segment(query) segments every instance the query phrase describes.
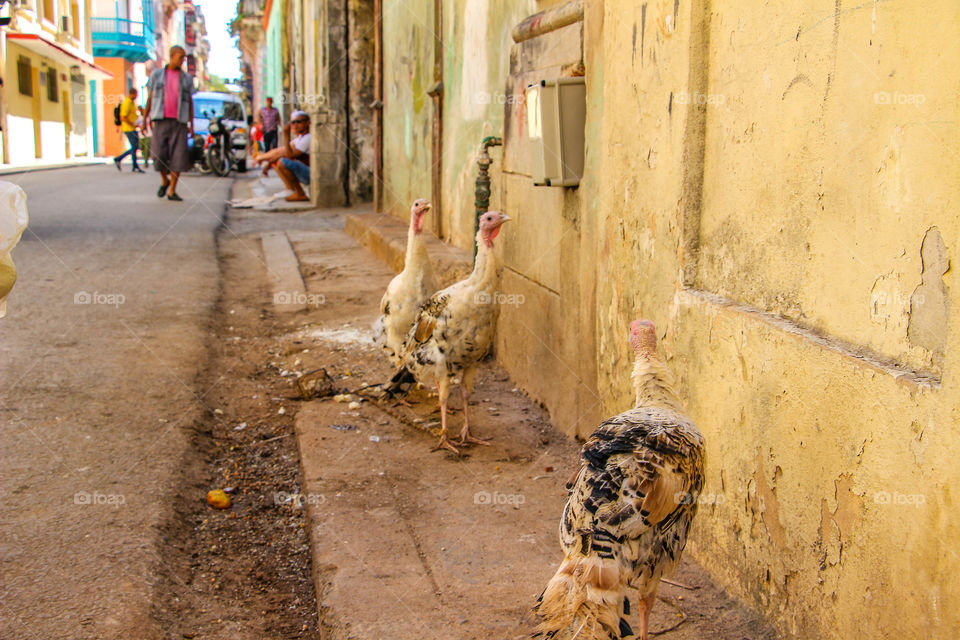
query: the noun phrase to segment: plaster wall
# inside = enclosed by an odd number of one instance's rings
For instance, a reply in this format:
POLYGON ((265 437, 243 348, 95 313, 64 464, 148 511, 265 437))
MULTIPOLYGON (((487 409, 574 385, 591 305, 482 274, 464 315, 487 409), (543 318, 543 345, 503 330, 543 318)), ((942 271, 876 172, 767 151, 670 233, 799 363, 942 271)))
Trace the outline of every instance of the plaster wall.
POLYGON ((960 344, 951 260, 958 243, 958 157, 942 151, 957 147, 957 71, 943 63, 956 57, 956 5, 946 2, 922 6, 876 3, 847 8, 831 3, 646 3, 606 0, 602 20, 604 83, 598 260, 597 311, 599 388, 608 414, 630 403, 627 325, 640 314, 656 321, 691 414, 707 438, 708 481, 689 551, 734 593, 764 612, 788 637, 845 639, 860 636, 948 639, 959 629, 957 571, 958 509, 955 498, 959 392, 956 371, 960 344), (926 96, 900 103, 894 93, 926 96))

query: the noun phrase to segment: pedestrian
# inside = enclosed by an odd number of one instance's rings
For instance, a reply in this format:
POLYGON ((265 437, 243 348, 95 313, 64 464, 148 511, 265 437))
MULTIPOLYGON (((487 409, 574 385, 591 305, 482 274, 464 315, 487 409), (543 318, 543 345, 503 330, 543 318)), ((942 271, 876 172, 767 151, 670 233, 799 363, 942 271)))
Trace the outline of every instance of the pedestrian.
POLYGON ((148 82, 147 125, 154 132, 151 146, 155 169, 161 173, 162 184, 156 195, 161 198, 166 194, 167 200, 182 201, 175 189, 181 172, 189 170, 192 166, 188 146, 188 134, 193 135, 193 104, 192 95, 196 90, 191 76, 180 69, 187 54, 182 47, 176 45, 170 48, 170 62, 164 67, 152 72, 148 82))
POLYGON ((151 149, 150 145, 151 139, 149 131, 147 127, 147 119, 143 106, 138 107, 138 117, 136 125, 140 135, 139 144, 140 142, 141 157, 145 166, 149 166, 151 149))
POLYGON ((137 129, 137 107, 135 102, 138 96, 138 90, 132 87, 120 106, 120 128, 131 147, 125 152, 113 159, 117 170, 121 172, 121 161, 128 155, 132 157, 132 172, 145 173, 138 165, 137 153, 140 147, 137 129))
POLYGON ((303 111, 299 110, 292 113, 290 122, 283 128, 287 144, 259 155, 255 162, 264 164, 263 172, 265 176, 270 166, 274 168, 285 184, 294 193, 284 198, 288 201, 296 202, 309 200, 301 185, 310 185, 310 117, 303 111))
POLYGON ((264 145, 264 150, 269 151, 278 147, 278 137, 280 122, 280 114, 278 110, 273 107, 273 97, 266 97, 266 106, 260 109, 258 115, 258 123, 261 127, 264 145))

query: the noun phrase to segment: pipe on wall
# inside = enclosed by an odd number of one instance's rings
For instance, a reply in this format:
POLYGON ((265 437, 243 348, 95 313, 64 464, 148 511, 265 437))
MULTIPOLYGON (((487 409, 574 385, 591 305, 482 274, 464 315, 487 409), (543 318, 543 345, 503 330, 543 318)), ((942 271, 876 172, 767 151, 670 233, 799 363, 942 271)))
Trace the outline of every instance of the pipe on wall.
POLYGON ((522 42, 577 22, 582 22, 584 18, 584 11, 583 0, 575 0, 563 5, 542 11, 527 18, 512 29, 512 37, 515 42, 522 42))
MULTIPOLYGON (((493 161, 489 153, 489 148, 493 146, 499 146, 503 145, 502 138, 494 136, 489 136, 484 138, 481 144, 481 153, 477 160, 478 168, 478 173, 475 184, 475 215, 474 238, 479 230, 479 221, 481 216, 488 211, 491 192, 491 182, 489 172, 489 168, 493 161)), ((475 260, 477 250, 476 241, 474 244, 473 252, 475 260)))

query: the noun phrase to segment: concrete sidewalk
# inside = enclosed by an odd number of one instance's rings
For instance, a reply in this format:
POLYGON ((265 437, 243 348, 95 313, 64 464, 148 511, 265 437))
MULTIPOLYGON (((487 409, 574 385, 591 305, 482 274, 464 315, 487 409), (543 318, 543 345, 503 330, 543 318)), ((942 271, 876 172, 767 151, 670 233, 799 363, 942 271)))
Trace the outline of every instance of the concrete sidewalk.
MULTIPOLYGON (((461 456, 431 451, 439 421, 433 397, 417 391, 415 408, 378 404, 359 394, 350 398, 355 405, 329 398, 302 403, 295 420, 303 481, 302 495, 288 507, 307 509, 322 638, 383 639, 522 638, 532 630, 527 613, 561 559, 556 533, 566 494, 563 485, 578 464, 579 443, 553 428, 545 411, 522 395, 502 369, 492 363, 482 367, 471 403, 471 419, 478 436, 493 438, 491 445, 467 448, 461 456)), ((275 317, 291 327, 273 367, 291 377, 323 367, 341 390, 351 391, 389 378, 390 366, 370 342, 380 297, 393 272, 344 233, 344 212, 333 212, 314 230, 304 229, 299 215, 284 217, 296 227, 286 231, 312 303, 294 314, 275 308, 275 317)), ((755 639, 775 638, 753 615, 724 594, 693 561, 685 560, 674 579, 692 589, 664 584, 652 618, 653 630, 676 628, 664 637, 680 639, 706 638, 755 639)), ((278 216, 250 210, 238 213, 252 220, 278 216)), ((451 428, 458 431, 463 414, 453 414, 451 428)), ((709 507, 697 517, 711 518, 709 507)))
POLYGON ((83 157, 64 160, 49 161, 39 160, 32 163, 20 164, 16 165, 0 163, 0 175, 5 175, 40 171, 57 169, 109 164, 113 158, 101 157, 83 157))

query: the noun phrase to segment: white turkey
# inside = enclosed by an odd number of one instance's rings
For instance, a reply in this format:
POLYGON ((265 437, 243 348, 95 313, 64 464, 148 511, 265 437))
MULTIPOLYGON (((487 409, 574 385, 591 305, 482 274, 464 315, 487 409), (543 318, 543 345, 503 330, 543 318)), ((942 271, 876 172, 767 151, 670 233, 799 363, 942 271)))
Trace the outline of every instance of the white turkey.
POLYGON ((441 412, 441 436, 434 450, 445 448, 454 452, 459 452, 448 439, 447 402, 452 385, 459 384, 463 401, 463 424, 458 444, 487 444, 484 440, 471 436, 469 428, 469 399, 478 365, 492 345, 499 312, 497 301, 501 269, 500 262, 494 251, 494 240, 509 217, 499 212, 492 211, 481 215, 477 237, 477 253, 474 268, 469 277, 433 294, 421 307, 404 343, 402 367, 393 378, 394 383, 403 380, 409 371, 417 382, 425 386, 435 386, 438 392, 441 412))
POLYGON ((402 359, 401 349, 405 338, 416 317, 419 307, 437 288, 423 233, 424 219, 432 205, 426 200, 418 198, 411 207, 406 251, 403 270, 391 280, 382 298, 380 306, 380 315, 374 327, 376 344, 379 344, 395 367, 400 366, 402 359))

